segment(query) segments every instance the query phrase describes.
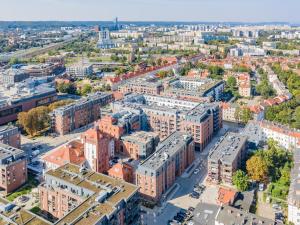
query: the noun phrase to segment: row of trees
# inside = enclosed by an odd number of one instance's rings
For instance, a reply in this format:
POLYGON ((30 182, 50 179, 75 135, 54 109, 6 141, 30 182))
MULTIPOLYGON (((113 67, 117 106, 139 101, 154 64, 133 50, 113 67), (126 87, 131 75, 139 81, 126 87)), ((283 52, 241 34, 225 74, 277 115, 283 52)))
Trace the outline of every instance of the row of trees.
POLYGON ((32 109, 27 112, 22 112, 18 114, 18 124, 24 129, 26 133, 32 137, 39 135, 46 131, 50 128, 50 112, 59 107, 70 104, 74 101, 72 100, 63 100, 51 104, 47 107, 48 106, 43 106, 37 107, 32 109))
POLYGON ((290 183, 290 170, 291 172, 293 158, 291 153, 280 147, 278 145, 274 140, 268 140, 268 148, 265 150, 258 150, 247 160, 246 165, 246 171, 238 170, 234 175, 233 180, 233 184, 241 191, 246 191, 249 187, 250 180, 266 184, 271 183, 269 186, 269 191, 272 197, 284 199, 287 197, 290 183))
POLYGON ((261 67, 260 69, 259 67, 258 72, 260 75, 260 82, 256 87, 256 92, 262 96, 265 99, 275 96, 275 91, 271 85, 270 86, 268 79, 267 74, 261 67))
MULTIPOLYGON (((73 94, 76 95, 85 96, 93 92, 98 90, 94 89, 93 88, 90 84, 85 84, 79 88, 76 87, 75 84, 70 82, 71 83, 59 83, 57 86, 57 91, 61 93, 73 94)), ((106 87, 106 84, 104 89, 103 87, 103 91, 108 91, 110 90, 110 86, 108 84, 106 87)))
POLYGON ((281 103, 283 104, 273 106, 266 109, 266 119, 268 120, 277 122, 283 124, 288 125, 295 128, 300 129, 300 77, 296 73, 291 70, 282 70, 280 63, 275 63, 272 67, 273 71, 277 74, 280 81, 284 83, 288 87, 289 91, 293 94, 293 98, 289 102, 281 103))

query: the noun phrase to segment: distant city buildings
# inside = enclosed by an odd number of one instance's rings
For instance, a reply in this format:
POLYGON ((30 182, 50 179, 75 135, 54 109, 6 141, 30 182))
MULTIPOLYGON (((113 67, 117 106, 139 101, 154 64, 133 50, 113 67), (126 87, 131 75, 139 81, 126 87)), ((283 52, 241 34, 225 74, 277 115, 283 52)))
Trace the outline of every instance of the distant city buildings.
POLYGON ((258 38, 260 35, 261 31, 259 30, 255 30, 239 29, 233 29, 232 31, 233 37, 244 38, 258 38))
POLYGON ((97 45, 98 48, 103 49, 108 49, 115 48, 116 46, 116 44, 111 40, 110 36, 110 32, 108 28, 102 28, 99 32, 99 39, 97 45))

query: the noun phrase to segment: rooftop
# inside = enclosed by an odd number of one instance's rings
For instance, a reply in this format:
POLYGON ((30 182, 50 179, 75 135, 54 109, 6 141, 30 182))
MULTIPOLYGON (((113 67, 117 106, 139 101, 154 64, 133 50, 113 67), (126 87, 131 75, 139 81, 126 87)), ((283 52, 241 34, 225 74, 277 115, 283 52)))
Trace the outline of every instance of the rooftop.
MULTIPOLYGON (((67 164, 57 169, 48 171, 45 176, 46 183, 42 185, 48 185, 53 187, 51 181, 53 178, 57 181, 67 186, 77 187, 89 191, 90 195, 82 196, 84 199, 83 203, 78 206, 72 211, 70 212, 56 223, 60 225, 67 224, 72 224, 76 222, 76 224, 96 224, 99 220, 105 216, 108 216, 116 210, 116 205, 122 201, 126 201, 138 191, 138 187, 134 185, 125 182, 121 180, 110 177, 103 174, 85 170, 78 166, 73 164, 67 164), (51 180, 48 184, 47 180, 51 180)), ((58 184, 57 188, 60 188, 58 184)))
POLYGON ((272 220, 265 218, 257 216, 254 214, 246 212, 240 210, 230 206, 224 205, 225 206, 221 206, 216 216, 215 222, 216 221, 220 224, 233 224, 248 225, 259 224, 272 225, 276 223, 272 220))
POLYGON ((17 160, 24 157, 25 155, 24 151, 13 147, 5 144, 0 143, 0 165, 6 164, 10 164, 9 163, 17 160))
POLYGON ((85 160, 84 153, 84 147, 80 140, 75 139, 69 142, 49 152, 43 157, 43 161, 52 163, 58 165, 56 166, 61 166, 67 163, 72 163, 77 165, 81 165, 85 160))
POLYGON ((154 171, 158 170, 161 167, 169 160, 173 158, 178 152, 183 147, 193 141, 192 137, 184 133, 180 132, 175 132, 172 134, 159 144, 156 149, 154 153, 150 156, 142 163, 140 165, 138 168, 140 171, 144 169, 150 169, 154 171))
POLYGON ((141 144, 145 144, 152 141, 153 139, 158 138, 158 136, 157 134, 153 132, 152 132, 139 131, 132 133, 129 135, 122 136, 122 138, 121 139, 125 141, 129 141, 141 144))
POLYGON ((236 133, 228 132, 222 137, 220 139, 215 145, 210 152, 209 156, 209 160, 212 161, 217 161, 221 160, 224 164, 225 163, 231 164, 235 159, 246 142, 247 141, 247 137, 243 135, 236 133))
POLYGON ((90 95, 89 95, 86 97, 76 101, 76 102, 69 104, 65 106, 60 107, 54 110, 54 113, 62 114, 71 110, 76 110, 77 108, 87 104, 90 104, 95 101, 101 101, 101 100, 113 95, 106 93, 98 92, 90 95))

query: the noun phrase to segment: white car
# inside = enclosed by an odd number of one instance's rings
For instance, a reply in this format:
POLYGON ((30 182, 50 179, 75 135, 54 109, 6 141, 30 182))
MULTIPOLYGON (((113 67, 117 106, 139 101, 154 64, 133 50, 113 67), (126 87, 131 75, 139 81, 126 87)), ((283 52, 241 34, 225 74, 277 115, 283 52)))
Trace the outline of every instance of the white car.
POLYGON ((201 171, 199 169, 195 169, 194 172, 194 174, 197 174, 201 171))

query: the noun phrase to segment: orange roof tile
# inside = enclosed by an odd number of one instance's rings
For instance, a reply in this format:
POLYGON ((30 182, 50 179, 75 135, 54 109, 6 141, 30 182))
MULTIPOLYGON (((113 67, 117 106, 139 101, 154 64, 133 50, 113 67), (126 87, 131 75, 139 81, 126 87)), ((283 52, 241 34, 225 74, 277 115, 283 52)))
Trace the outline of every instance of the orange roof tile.
POLYGON ((43 156, 43 160, 57 165, 61 166, 67 163, 71 163, 79 165, 83 163, 85 161, 84 152, 84 147, 82 143, 78 140, 75 140, 63 145, 56 149, 52 151, 44 157, 43 156))
POLYGON ((220 186, 218 193, 218 203, 221 204, 232 204, 237 194, 238 193, 234 190, 221 187, 220 186))

